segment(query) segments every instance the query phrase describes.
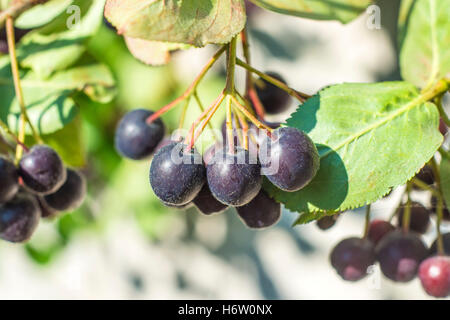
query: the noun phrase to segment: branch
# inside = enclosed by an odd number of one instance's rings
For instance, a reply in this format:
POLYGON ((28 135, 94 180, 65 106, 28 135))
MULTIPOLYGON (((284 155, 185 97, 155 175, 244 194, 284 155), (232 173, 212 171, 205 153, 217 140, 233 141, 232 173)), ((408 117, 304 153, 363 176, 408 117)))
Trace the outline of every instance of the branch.
POLYGON ((49 1, 50 0, 14 0, 10 6, 6 9, 0 12, 0 29, 4 28, 6 21, 7 18, 10 17, 14 19, 21 15, 24 12, 32 7, 36 5, 45 3, 49 1))

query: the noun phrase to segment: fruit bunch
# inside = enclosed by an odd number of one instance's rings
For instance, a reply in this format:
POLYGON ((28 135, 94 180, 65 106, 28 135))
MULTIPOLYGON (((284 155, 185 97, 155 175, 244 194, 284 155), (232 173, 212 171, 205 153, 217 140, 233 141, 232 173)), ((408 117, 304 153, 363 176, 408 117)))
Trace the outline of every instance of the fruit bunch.
MULTIPOLYGON (((370 206, 367 207, 366 225, 363 237, 353 237, 342 240, 333 249, 330 255, 330 261, 332 266, 345 281, 357 281, 367 276, 371 266, 378 262, 382 273, 385 277, 395 282, 408 282, 418 276, 426 293, 434 297, 444 298, 450 296, 450 233, 441 234, 439 228, 442 221, 448 219, 448 209, 443 210, 442 203, 438 206, 435 195, 431 199, 431 208, 428 208, 417 202, 409 200, 409 195, 407 202, 400 205, 390 219, 396 218, 397 223, 376 219, 370 222, 370 206), (429 230, 433 214, 437 212, 437 225, 438 237, 428 248, 422 237, 429 230)), ((435 193, 434 188, 435 182, 431 167, 425 166, 412 181, 419 182, 417 187, 427 187, 435 193)), ((336 222, 338 215, 324 217, 316 223, 323 231, 331 228, 336 222)))
MULTIPOLYGON (((182 101, 194 96, 198 102, 199 98, 196 90, 197 81, 178 99, 156 112, 140 109, 134 110, 126 114, 118 125, 115 136, 115 145, 118 152, 126 158, 137 160, 153 157, 149 174, 151 187, 163 204, 171 207, 184 208, 192 204, 203 214, 208 215, 221 212, 233 206, 247 227, 259 229, 271 226, 279 220, 281 212, 280 204, 276 203, 262 188, 263 176, 281 190, 292 192, 302 189, 313 179, 319 168, 319 155, 314 143, 304 132, 292 127, 283 127, 265 121, 265 113, 278 114, 286 110, 290 101, 289 90, 283 78, 274 73, 261 74, 261 78, 248 81, 247 99, 237 92, 234 86, 234 69, 236 62, 235 39, 231 44, 221 49, 208 64, 197 79, 201 79, 204 73, 227 48, 229 68, 227 86, 217 99, 191 126, 191 130, 183 136, 177 135, 170 138, 164 138, 166 131, 165 126, 159 117, 182 101), (223 137, 214 144, 201 155, 194 146, 196 141, 211 118, 224 101, 227 109, 227 117, 223 125, 223 137)), ((185 119, 180 119, 181 128, 185 119)))
POLYGON ((45 145, 38 144, 29 149, 23 146, 26 152, 20 160, 17 166, 11 161, 5 157, 0 157, 0 214, 0 239, 16 243, 25 242, 31 237, 37 226, 41 217, 47 219, 55 218, 63 212, 75 210, 82 204, 86 193, 86 181, 82 174, 75 170, 65 167, 59 155, 51 148, 45 145))

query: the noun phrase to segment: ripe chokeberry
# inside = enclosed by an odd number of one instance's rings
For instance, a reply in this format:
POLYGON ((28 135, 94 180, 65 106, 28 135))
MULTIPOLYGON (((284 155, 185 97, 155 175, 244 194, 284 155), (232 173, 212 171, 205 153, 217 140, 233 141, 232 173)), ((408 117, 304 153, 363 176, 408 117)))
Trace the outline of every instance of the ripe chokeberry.
POLYGON ((87 186, 86 185, 86 180, 82 174, 74 170, 67 168, 67 177, 65 183, 54 193, 45 196, 44 199, 46 204, 52 209, 59 211, 72 211, 76 209, 81 205, 84 200, 86 193, 87 186))
POLYGON ((425 245, 419 235, 410 232, 405 234, 401 231, 394 231, 385 236, 379 243, 376 248, 377 256, 383 274, 388 278, 396 282, 407 282, 412 280, 417 274, 418 268, 420 264, 428 255, 428 251, 425 245))
POLYGON ((273 199, 267 195, 265 191, 261 190, 255 198, 247 204, 243 206, 236 208, 238 214, 246 226, 252 229, 261 229, 269 227, 274 225, 280 220, 281 214, 281 205, 273 199))
POLYGON ((9 242, 18 243, 27 241, 31 236, 37 227, 41 214, 38 203, 33 196, 24 192, 19 192, 15 198, 0 207, 0 238, 9 242))
MULTIPOLYGON (((411 202, 410 223, 409 229, 413 231, 422 234, 426 233, 431 222, 430 217, 430 211, 421 204, 415 201, 411 202)), ((401 228, 403 221, 403 216, 405 207, 402 206, 398 209, 397 214, 398 218, 397 225, 401 228)))
POLYGON ((221 202, 230 206, 242 206, 252 201, 260 191, 262 183, 261 168, 256 158, 250 154, 247 150, 238 147, 233 154, 224 150, 216 150, 213 159, 207 164, 207 179, 209 187, 214 197, 221 202))
POLYGON ((444 298, 450 295, 450 256, 433 256, 423 261, 420 266, 419 271, 419 276, 422 285, 426 292, 431 296, 440 298, 444 298))
POLYGON ((320 165, 320 161, 318 152, 312 140, 304 133, 293 127, 283 127, 273 131, 274 142, 272 138, 266 137, 260 147, 259 153, 259 157, 262 167, 262 173, 276 186, 282 190, 290 192, 298 191, 307 185, 315 177, 320 165))
POLYGON ((189 203, 195 198, 205 183, 206 177, 205 169, 201 155, 194 149, 186 151, 186 146, 182 143, 172 143, 160 149, 155 155, 151 164, 150 171, 150 184, 157 197, 163 202, 170 205, 181 206, 189 203))
POLYGON ((60 188, 66 179, 66 170, 60 157, 52 148, 44 145, 36 145, 31 148, 31 150, 25 154, 19 163, 19 173, 27 190, 35 193, 47 195, 54 192, 60 188))
POLYGON ((416 175, 415 177, 427 184, 430 185, 434 184, 435 180, 434 176, 433 171, 429 165, 425 165, 416 175))
POLYGON ((389 233, 395 230, 396 229, 392 224, 387 221, 381 220, 372 220, 369 226, 368 235, 368 239, 374 243, 374 245, 377 245, 380 241, 382 239, 389 233))
POLYGON ((223 212, 228 206, 218 201, 212 194, 207 183, 206 182, 198 194, 194 199, 193 202, 197 208, 200 212, 206 215, 211 215, 211 214, 223 212))
MULTIPOLYGON (((278 87, 261 78, 255 81, 255 87, 259 98, 264 107, 266 113, 271 114, 278 114, 286 111, 289 106, 290 98, 289 94, 284 91, 278 87)), ((267 76, 268 75, 286 84, 286 82, 278 73, 272 72, 267 72, 267 76)))
MULTIPOLYGON (((442 234, 444 252, 446 255, 450 255, 450 233, 449 233, 442 234)), ((430 248, 429 253, 431 255, 436 255, 437 253, 437 238, 432 244, 430 248)))
POLYGON ((332 215, 328 215, 316 221, 316 224, 319 229, 324 231, 327 230, 328 230, 333 227, 336 223, 339 216, 339 214, 336 214, 332 215))
POLYGON ((19 185, 18 180, 19 176, 16 168, 14 164, 6 159, 0 156, 0 204, 6 202, 10 200, 15 196, 19 189, 19 185))
POLYGON ((375 263, 375 251, 373 243, 370 240, 354 237, 343 240, 335 246, 330 255, 330 261, 332 266, 343 279, 347 281, 357 281, 365 277, 368 273, 368 268, 375 263))
POLYGON ((147 123, 147 119, 154 113, 152 111, 141 109, 136 109, 126 114, 120 121, 115 134, 115 145, 116 149, 121 155, 130 159, 137 160, 144 159, 152 155, 158 145, 164 137, 165 127, 161 119, 157 119, 150 123, 147 123))

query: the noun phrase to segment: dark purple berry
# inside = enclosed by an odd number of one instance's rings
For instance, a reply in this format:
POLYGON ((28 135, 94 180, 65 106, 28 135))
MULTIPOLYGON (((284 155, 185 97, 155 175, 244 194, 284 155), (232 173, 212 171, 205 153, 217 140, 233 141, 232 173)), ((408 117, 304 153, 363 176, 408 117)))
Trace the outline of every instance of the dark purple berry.
POLYGON ((67 177, 65 183, 54 193, 48 195, 44 197, 46 204, 51 208, 58 211, 72 211, 80 207, 83 202, 86 195, 86 191, 87 187, 85 178, 82 174, 74 170, 67 168, 67 177))
MULTIPOLYGON (((286 111, 289 106, 290 96, 286 92, 274 85, 261 78, 255 82, 256 90, 259 98, 264 107, 266 113, 271 114, 278 114, 286 111)), ((274 72, 267 72, 267 76, 268 75, 284 83, 286 82, 280 75, 274 72)))
POLYGON ((145 121, 154 113, 152 111, 141 109, 136 109, 126 114, 120 122, 116 130, 115 137, 115 144, 117 151, 123 156, 135 160, 139 160, 144 159, 152 155, 158 145, 164 137, 165 127, 162 121, 158 118, 149 124, 145 121))
POLYGON ((47 219, 52 219, 58 216, 61 212, 57 210, 50 207, 46 202, 43 196, 37 196, 35 197, 39 205, 39 206, 41 213, 41 217, 47 219))
POLYGON ((154 192, 159 199, 165 203, 178 206, 184 205, 192 201, 197 195, 205 183, 205 168, 200 154, 194 149, 186 151, 186 146, 181 143, 172 143, 160 149, 155 155, 150 168, 150 182, 154 192))
POLYGON ((266 137, 260 147, 259 153, 259 157, 262 167, 262 173, 277 187, 285 191, 291 192, 300 190, 308 184, 315 177, 320 165, 320 161, 318 152, 312 140, 304 133, 293 127, 282 127, 273 132, 273 139, 266 137))
POLYGON ((387 221, 381 220, 374 220, 370 223, 368 233, 368 239, 372 241, 376 246, 382 238, 383 239, 388 233, 389 233, 395 230, 396 229, 392 224, 387 221))
POLYGON ((430 185, 434 184, 435 181, 433 171, 429 165, 425 165, 416 175, 415 177, 427 184, 430 185))
MULTIPOLYGON (((426 233, 430 224, 430 214, 429 210, 419 203, 417 202, 412 202, 411 205, 410 224, 409 228, 413 231, 422 234, 426 233)), ((400 207, 398 210, 398 226, 401 227, 403 223, 403 216, 405 207, 400 207)))
POLYGON ((439 130, 441 134, 445 136, 447 134, 448 130, 448 128, 446 124, 443 120, 444 119, 440 118, 439 126, 439 130))
POLYGON ((365 277, 368 273, 368 268, 375 263, 375 253, 374 246, 370 240, 353 237, 343 240, 335 246, 330 255, 330 261, 332 266, 343 279, 347 281, 357 281, 365 277))
POLYGON ((0 238, 7 241, 15 243, 25 242, 31 237, 37 226, 41 215, 38 203, 33 196, 22 192, 19 192, 14 199, 0 207, 0 238))
POLYGON ((450 257, 446 256, 435 256, 427 259, 421 263, 419 270, 419 276, 422 285, 426 292, 431 296, 439 298, 444 298, 450 295, 450 257))
POLYGON ((319 229, 324 230, 322 231, 328 230, 333 227, 336 223, 339 215, 337 214, 333 215, 328 215, 316 221, 316 224, 319 229))
POLYGON ((263 229, 274 225, 280 220, 281 214, 281 208, 280 204, 273 199, 268 196, 265 191, 261 190, 255 198, 247 204, 243 206, 236 208, 238 214, 246 226, 252 229, 263 229))
MULTIPOLYGON (((444 251, 446 255, 450 255, 450 233, 446 233, 442 235, 444 250, 444 251)), ((437 253, 437 238, 432 244, 429 251, 430 255, 436 255, 437 253)))
POLYGON ((19 189, 18 179, 19 177, 17 170, 14 164, 6 159, 0 156, 0 204, 6 202, 10 200, 15 196, 19 189))
POLYGON ((420 263, 427 257, 428 251, 420 236, 411 232, 406 234, 401 231, 394 231, 385 236, 376 247, 378 261, 379 261, 382 272, 386 277, 396 282, 408 282, 416 277, 420 263))
POLYGON ((49 194, 54 192, 60 188, 66 179, 66 170, 60 157, 52 148, 44 145, 37 145, 32 147, 30 151, 24 155, 19 164, 19 173, 23 181, 26 188, 32 192, 42 194, 49 194))
POLYGON ((211 192, 207 183, 205 183, 203 187, 199 193, 195 198, 193 202, 197 208, 200 212, 206 215, 211 215, 211 214, 223 212, 227 207, 226 205, 222 203, 215 199, 211 192))
POLYGON ((232 154, 222 149, 215 152, 213 160, 208 163, 207 168, 207 177, 209 188, 216 199, 225 204, 231 206, 242 206, 250 202, 260 191, 262 183, 261 169, 260 165, 255 157, 250 155, 248 151, 241 148, 237 148, 235 153, 232 154))

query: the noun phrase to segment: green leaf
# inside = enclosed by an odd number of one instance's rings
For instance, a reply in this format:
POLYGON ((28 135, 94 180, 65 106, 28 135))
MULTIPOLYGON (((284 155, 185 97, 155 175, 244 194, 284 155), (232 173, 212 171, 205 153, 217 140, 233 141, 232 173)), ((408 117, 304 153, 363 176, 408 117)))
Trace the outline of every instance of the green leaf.
POLYGON ((400 6, 398 20, 398 32, 397 41, 400 49, 402 47, 403 43, 407 30, 407 28, 411 14, 411 13, 413 6, 415 0, 402 0, 400 6))
POLYGON ((15 22, 15 26, 22 29, 31 29, 39 27, 44 25, 50 22, 59 15, 66 10, 66 9, 74 0, 52 0, 43 4, 35 6, 30 9, 26 11, 17 18, 15 22))
POLYGON ((387 82, 375 84, 345 84, 332 86, 321 91, 298 108, 286 124, 307 132, 317 145, 321 159, 320 170, 311 183, 302 190, 292 193, 284 192, 267 183, 265 187, 268 192, 289 209, 307 214, 302 221, 307 221, 320 217, 323 213, 318 215, 313 213, 326 211, 335 212, 359 207, 377 200, 389 192, 391 188, 404 184, 431 158, 444 139, 438 130, 439 114, 436 106, 426 100, 413 85, 405 82, 387 82))
POLYGON ((80 117, 77 117, 62 129, 51 134, 42 136, 44 142, 56 150, 63 160, 66 165, 78 168, 86 166, 86 157, 84 144, 82 140, 82 131, 81 129, 82 125, 80 117))
POLYGON ((347 23, 354 19, 370 5, 371 0, 250 0, 254 3, 259 6, 269 10, 284 14, 320 20, 337 20, 343 23, 347 23))
MULTIPOLYGON (((110 101, 114 95, 114 81, 110 72, 104 65, 89 65, 77 67, 56 73, 51 77, 45 80, 41 79, 33 71, 28 71, 21 76, 24 98, 30 119, 39 132, 44 135, 49 134, 62 129, 64 126, 72 121, 77 113, 76 105, 71 96, 74 92, 80 91, 85 93, 92 99, 103 102, 110 101)), ((0 60, 0 102, 0 118, 7 123, 13 131, 17 131, 19 126, 20 109, 15 96, 14 86, 10 69, 9 58, 5 57, 0 60)), ((31 133, 27 125, 27 134, 31 133)))
POLYGON ((449 48, 450 40, 450 1, 446 0, 416 0, 412 5, 410 14, 406 28, 400 36, 404 38, 400 55, 400 64, 402 76, 404 79, 422 88, 429 88, 439 80, 445 77, 450 77, 450 52, 449 48))
POLYGON ((189 44, 200 47, 210 43, 220 44, 227 43, 244 28, 246 20, 244 0, 186 0, 182 1, 176 0, 130 0, 126 1, 114 0, 107 0, 105 8, 105 17, 117 28, 119 33, 129 37, 153 41, 160 41, 189 44))
POLYGON ((184 44, 180 44, 167 42, 151 41, 128 37, 124 37, 127 46, 130 52, 135 58, 144 63, 150 65, 162 65, 167 64, 170 60, 170 52, 175 50, 182 49, 187 49, 191 46, 184 44))
POLYGON ((441 186, 446 206, 450 209, 449 204, 450 206, 450 158, 447 156, 443 156, 441 160, 440 167, 440 178, 441 186))
MULTIPOLYGON (((47 77, 59 70, 63 70, 73 65, 82 55, 86 50, 85 46, 87 40, 96 33, 102 21, 102 16, 104 0, 94 0, 89 1, 83 0, 84 4, 79 6, 81 18, 79 22, 68 29, 69 20, 69 16, 65 11, 57 21, 37 31, 28 33, 21 41, 17 51, 18 59, 22 67, 33 69, 37 75, 43 78, 47 77)), ((78 5, 78 0, 73 3, 78 5)))

